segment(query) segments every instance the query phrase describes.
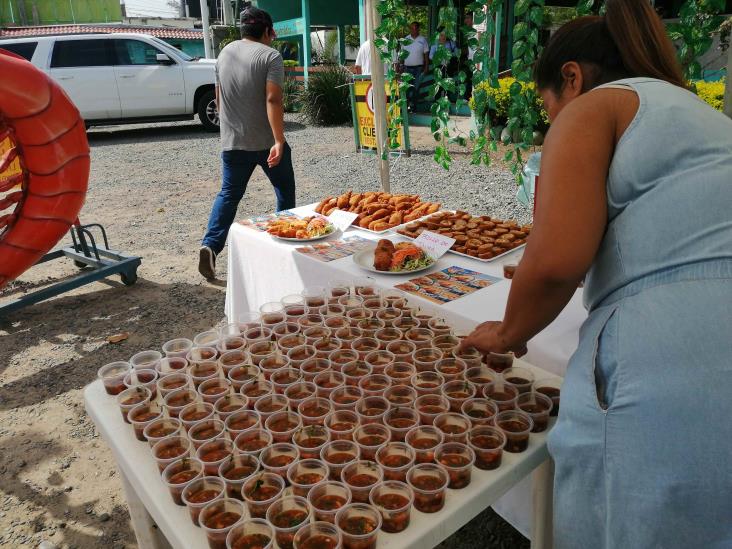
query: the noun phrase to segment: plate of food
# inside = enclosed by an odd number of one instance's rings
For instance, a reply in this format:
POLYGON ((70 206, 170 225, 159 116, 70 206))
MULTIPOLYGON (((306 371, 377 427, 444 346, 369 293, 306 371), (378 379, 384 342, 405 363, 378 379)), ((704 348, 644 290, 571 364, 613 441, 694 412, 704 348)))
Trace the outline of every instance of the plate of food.
POLYGON ((285 218, 273 220, 268 223, 266 230, 269 234, 276 238, 287 241, 306 242, 320 240, 325 238, 335 233, 337 228, 327 219, 321 216, 311 216, 303 218, 285 218))
POLYGON ((389 240, 381 239, 376 246, 357 251, 353 256, 354 262, 360 267, 368 271, 388 275, 396 275, 411 274, 423 271, 435 265, 436 261, 423 250, 414 244, 405 242, 395 244, 389 240))

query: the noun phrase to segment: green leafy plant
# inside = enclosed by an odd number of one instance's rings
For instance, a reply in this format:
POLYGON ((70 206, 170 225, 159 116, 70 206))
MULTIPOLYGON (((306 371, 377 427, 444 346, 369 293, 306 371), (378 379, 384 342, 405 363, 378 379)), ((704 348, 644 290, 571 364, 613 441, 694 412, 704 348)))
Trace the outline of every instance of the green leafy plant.
MULTIPOLYGON (((512 77, 499 78, 499 84, 498 88, 492 87, 488 81, 483 81, 474 88, 474 94, 469 101, 469 105, 472 111, 476 112, 476 105, 475 94, 484 92, 492 101, 496 107, 490 111, 489 115, 492 126, 505 126, 508 120, 509 110, 511 100, 510 89, 516 79, 512 77)), ((543 132, 548 128, 549 122, 548 115, 543 108, 543 102, 540 97, 536 95, 536 100, 532 107, 540 112, 539 123, 536 129, 543 132)), ((533 88, 536 84, 532 83, 521 83, 520 85, 533 88)), ((489 102, 485 102, 482 108, 487 108, 489 102)), ((482 116, 483 113, 477 113, 482 116)))
POLYGON ((687 79, 696 79, 702 77, 702 67, 698 59, 711 48, 713 41, 713 34, 718 33, 725 19, 719 15, 725 8, 725 0, 687 0, 682 6, 679 13, 679 22, 668 25, 668 32, 671 39, 680 43, 677 54, 687 79))
POLYGON ((326 65, 320 70, 312 72, 307 83, 302 89, 297 98, 302 116, 311 124, 321 126, 339 125, 351 122, 352 118, 351 113, 349 84, 351 80, 351 73, 339 65, 326 65))
POLYGON ((283 63, 284 67, 295 67, 299 66, 299 63, 297 61, 293 60, 284 60, 283 63))
POLYGON ((286 77, 283 86, 283 103, 285 112, 291 113, 300 111, 299 101, 302 91, 303 85, 292 77, 286 77))
POLYGON ((227 28, 225 37, 220 41, 218 48, 220 52, 224 47, 230 43, 235 41, 241 39, 241 34, 239 28, 235 26, 231 26, 227 28))

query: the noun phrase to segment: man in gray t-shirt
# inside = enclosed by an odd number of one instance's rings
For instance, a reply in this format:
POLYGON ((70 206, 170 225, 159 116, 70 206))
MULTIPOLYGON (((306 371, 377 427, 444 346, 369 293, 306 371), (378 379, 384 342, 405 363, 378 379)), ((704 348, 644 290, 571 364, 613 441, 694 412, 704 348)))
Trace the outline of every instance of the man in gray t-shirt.
POLYGON ((276 36, 271 18, 267 12, 249 6, 241 14, 242 40, 232 42, 221 51, 216 64, 216 94, 221 132, 223 187, 215 199, 199 255, 199 272, 208 279, 215 279, 215 259, 224 247, 229 229, 235 218, 238 205, 244 195, 249 179, 257 166, 261 167, 274 187, 277 200, 277 211, 295 207, 295 183, 290 150, 284 135, 283 82, 284 78, 283 59, 278 51, 270 47, 276 36))

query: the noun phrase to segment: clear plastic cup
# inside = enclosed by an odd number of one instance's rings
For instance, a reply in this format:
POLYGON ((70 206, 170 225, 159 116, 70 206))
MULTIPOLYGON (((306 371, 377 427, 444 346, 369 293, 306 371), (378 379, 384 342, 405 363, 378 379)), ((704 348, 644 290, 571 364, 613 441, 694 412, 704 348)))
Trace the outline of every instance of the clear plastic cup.
POLYGON ((547 429, 550 413, 553 407, 553 402, 551 398, 543 394, 534 391, 530 391, 519 395, 516 403, 517 409, 526 412, 533 419, 533 427, 531 432, 537 433, 545 431, 547 429))
POLYGON ((281 368, 273 372, 269 379, 274 387, 275 393, 283 396, 289 386, 301 381, 305 378, 301 371, 294 368, 281 368))
POLYGON ((288 469, 286 477, 293 490, 294 495, 306 498, 313 487, 319 483, 328 479, 330 474, 328 466, 318 459, 304 459, 292 464, 288 469))
POLYGON ((281 338, 292 335, 295 335, 299 333, 301 329, 299 324, 296 322, 287 320, 274 326, 272 330, 275 341, 279 341, 281 338))
POLYGON ((169 464, 164 470, 162 474, 163 483, 168 487, 173 500, 176 505, 184 506, 182 499, 182 493, 186 486, 196 479, 203 477, 204 473, 203 463, 196 458, 185 457, 176 460, 169 464))
POLYGON ((499 412, 495 417, 494 422, 495 426, 503 431, 506 437, 505 451, 513 453, 521 453, 527 449, 529 442, 529 435, 533 428, 533 420, 527 413, 519 410, 508 410, 499 412))
POLYGON ((240 349, 237 349, 223 352, 217 361, 225 377, 229 375, 228 374, 235 366, 243 366, 249 364, 249 356, 246 350, 240 349))
POLYGON ((213 476, 217 475, 221 464, 229 457, 233 455, 235 449, 233 442, 225 438, 214 439, 203 444, 197 449, 196 456, 204 465, 204 471, 206 475, 213 476))
POLYGON ((544 378, 534 381, 534 390, 552 399, 553 403, 552 409, 550 413, 550 417, 554 417, 558 415, 560 404, 560 397, 562 380, 559 378, 544 378))
POLYGON ((213 360, 209 361, 204 361, 193 363, 189 369, 189 374, 196 389, 205 381, 219 378, 220 369, 217 362, 213 360))
POLYGON ((185 373, 188 366, 188 362, 185 358, 177 357, 163 357, 158 363, 157 369, 158 375, 158 381, 166 376, 178 373, 185 373))
POLYGON ((191 365, 197 363, 217 360, 218 356, 218 350, 213 346, 209 347, 207 346, 195 346, 187 353, 186 358, 191 365))
POLYGON ((396 340, 386 343, 386 350, 394 355, 394 362, 399 363, 407 363, 411 365, 413 362, 413 354, 416 350, 416 346, 413 342, 401 340, 396 340))
POLYGON ((444 467, 450 475, 450 483, 447 487, 456 490, 464 488, 469 484, 472 475, 473 465, 475 462, 475 452, 466 444, 462 444, 458 442, 444 442, 435 451, 435 461, 444 467))
POLYGON ((311 346, 315 349, 317 358, 327 359, 331 353, 332 353, 342 348, 342 342, 338 338, 332 335, 327 336, 316 340, 311 346))
POLYGON ((148 443, 151 448, 160 440, 169 436, 183 434, 185 437, 185 432, 180 421, 174 418, 167 418, 163 417, 153 421, 146 425, 143 431, 143 433, 148 443))
POLYGON ((186 436, 180 435, 173 435, 159 440, 152 448, 152 454, 157 463, 160 472, 162 473, 169 464, 185 456, 190 456, 192 448, 191 443, 186 436))
POLYGON ((98 378, 102 380, 105 390, 109 395, 116 396, 126 389, 124 383, 124 379, 133 367, 127 362, 114 362, 102 366, 98 371, 98 378))
POLYGON ((302 401, 298 406, 298 413, 302 418, 303 425, 323 425, 326 416, 333 411, 332 403, 327 398, 319 397, 309 397, 302 401))
POLYGON ((225 420, 225 427, 227 432, 232 440, 236 439, 237 436, 252 429, 256 429, 261 427, 261 418, 258 413, 252 410, 240 410, 228 416, 225 420))
POLYGON ((273 441, 277 443, 284 442, 290 443, 294 432, 302 427, 302 419, 298 414, 288 409, 271 414, 265 421, 265 427, 272 435, 273 441))
POLYGON ((307 315, 300 319, 298 328, 302 328, 302 333, 306 340, 306 345, 314 345, 314 343, 322 339, 334 337, 331 329, 322 325, 322 316, 318 315, 307 315), (320 323, 316 325, 317 319, 320 319, 320 323))
POLYGON ((374 315, 373 311, 364 307, 358 307, 347 310, 346 317, 349 321, 350 325, 354 327, 358 327, 359 321, 371 319, 374 315))
POLYGON ((485 470, 492 470, 498 468, 501 463, 503 451, 506 441, 505 434, 498 428, 488 425, 479 425, 471 429, 468 436, 468 445, 473 451, 475 455, 475 466, 480 469, 485 470))
POLYGON ((480 425, 492 425, 494 416, 498 413, 498 407, 495 402, 484 398, 473 398, 464 402, 461 408, 461 414, 469 419, 473 427, 480 425))
POLYGON ((296 532, 304 527, 310 522, 311 512, 310 506, 305 498, 298 496, 287 496, 276 501, 268 508, 266 516, 268 521, 273 527, 275 531, 275 538, 279 549, 293 549, 293 543, 296 532))
POLYGON ((410 311, 411 316, 416 319, 420 323, 420 327, 428 328, 429 321, 433 319, 433 315, 426 310, 418 306, 413 306, 410 311))
POLYGON ((373 314, 373 310, 366 308, 365 310, 369 311, 372 316, 358 320, 354 326, 361 331, 364 337, 375 337, 376 332, 386 327, 385 323, 381 320, 374 317, 373 314))
POLYGON ((388 411, 384 417, 384 424, 389 428, 391 435, 391 441, 396 442, 404 442, 406 434, 409 430, 420 424, 420 416, 414 408, 407 406, 394 406, 388 411))
POLYGON ((268 509, 282 494, 285 489, 285 480, 279 475, 271 473, 265 471, 251 477, 246 481, 242 487, 242 496, 249 512, 250 517, 262 519, 266 517, 266 513, 268 509))
POLYGON ((266 340, 262 341, 259 341, 252 343, 248 346, 248 352, 252 363, 256 366, 260 366, 260 364, 265 358, 275 356, 275 352, 278 351, 278 347, 276 343, 270 340, 266 340))
POLYGON ((483 393, 484 397, 495 402, 500 412, 514 409, 515 408, 518 395, 518 390, 513 386, 506 383, 501 379, 497 379, 495 382, 486 384, 483 388, 483 393))
POLYGON ((197 449, 206 442, 224 437, 226 432, 224 422, 218 419, 205 419, 195 424, 188 429, 188 436, 195 448, 197 449))
POLYGON ((346 465, 359 459, 359 446, 352 441, 346 440, 338 440, 327 443, 321 450, 320 459, 330 468, 330 480, 341 480, 341 473, 346 465))
POLYGON ((185 406, 179 412, 178 417, 187 432, 193 425, 203 420, 214 418, 214 405, 212 404, 198 401, 185 406))
POLYGON ((383 468, 385 480, 398 480, 404 482, 406 478, 407 471, 414 465, 416 457, 414 450, 406 444, 402 442, 389 442, 376 452, 376 462, 383 468))
POLYGON ((317 358, 311 358, 302 362, 299 369, 303 376, 303 380, 312 382, 316 376, 320 373, 327 371, 331 369, 331 363, 329 359, 317 358))
POLYGON ((432 331, 427 328, 423 328, 412 328, 405 333, 405 339, 414 343, 418 349, 426 348, 430 348, 435 335, 432 331))
POLYGON ((366 308, 371 310, 375 312, 387 306, 386 302, 378 295, 374 296, 364 296, 364 301, 363 306, 366 308))
POLYGON ((234 350, 243 350, 247 344, 245 339, 239 335, 228 335, 224 336, 222 335, 216 347, 220 354, 221 355, 234 350))
POLYGON ((352 343, 355 341, 364 337, 360 329, 352 327, 348 323, 347 319, 344 319, 347 324, 347 326, 335 329, 332 328, 334 337, 341 342, 341 349, 352 349, 352 343))
POLYGON ((334 524, 337 511, 349 504, 352 498, 350 490, 345 484, 339 481, 324 481, 311 488, 307 498, 312 509, 314 517, 316 521, 322 521, 334 524))
POLYGON ((360 388, 346 385, 343 385, 333 390, 328 397, 333 404, 334 410, 355 410, 356 403, 364 396, 360 388))
POLYGON ((259 413, 263 425, 265 425, 269 417, 276 413, 289 410, 289 400, 284 395, 272 393, 274 394, 265 395, 258 399, 254 406, 254 411, 259 413))
POLYGON ((157 384, 157 388, 160 395, 163 400, 166 398, 169 393, 181 389, 193 389, 193 381, 187 373, 172 373, 158 379, 157 384))
POLYGON ((307 381, 303 381, 301 380, 287 386, 284 392, 284 396, 288 399, 291 411, 297 411, 297 406, 304 400, 310 397, 315 396, 317 387, 314 383, 307 381))
POLYGON ((272 383, 266 380, 254 379, 241 386, 240 393, 248 398, 250 408, 254 409, 257 401, 263 397, 274 393, 274 387, 272 383))
POLYGON ((194 347, 216 347, 217 342, 220 338, 220 333, 216 330, 208 330, 198 334, 194 337, 193 342, 194 347))
POLYGON ((374 351, 378 351, 380 347, 379 341, 374 337, 360 337, 350 341, 350 348, 359 353, 359 359, 364 360, 368 355, 374 351))
POLYGON ((433 426, 440 430, 443 434, 444 442, 458 442, 463 444, 467 444, 467 436, 468 432, 472 427, 470 420, 461 414, 451 412, 439 414, 433 421, 433 426))
MULTIPOLYGON (((248 329, 243 335, 247 341, 247 345, 250 346, 255 343, 263 341, 271 341, 273 336, 272 328, 264 325, 248 329)), ((285 320, 284 315, 280 313, 280 319, 270 326, 273 326, 285 320)))
POLYGON ((300 459, 299 452, 295 445, 288 443, 275 443, 263 449, 259 457, 263 469, 268 472, 280 475, 284 479, 286 479, 287 469, 294 463, 300 459))
POLYGON ((326 304, 326 288, 323 286, 319 286, 308 286, 304 288, 300 294, 303 297, 305 305, 310 309, 318 309, 326 304))
POLYGON ((157 387, 158 373, 156 370, 146 369, 134 369, 125 376, 124 381, 125 386, 129 388, 137 386, 142 386, 148 388, 151 393, 151 398, 155 399, 157 395, 157 387))
POLYGON ((272 435, 266 429, 256 427, 239 433, 234 440, 235 446, 239 453, 246 454, 250 454, 259 457, 263 449, 270 447, 273 441, 272 435))
POLYGON ((464 379, 472 383, 478 387, 478 391, 482 394, 482 388, 489 383, 495 382, 499 376, 497 374, 486 366, 481 364, 481 365, 468 368, 464 374, 464 379))
POLYGON ((259 312, 263 315, 270 313, 276 312, 280 312, 285 308, 281 301, 277 301, 275 302, 269 302, 265 303, 259 307, 259 312))
POLYGON ((130 423, 128 416, 129 412, 135 407, 140 404, 150 402, 151 398, 151 391, 147 388, 143 386, 135 386, 118 393, 116 399, 123 418, 126 423, 130 423))
POLYGON ((280 336, 277 340, 277 346, 283 354, 287 354, 291 349, 308 344, 307 339, 304 334, 300 333, 298 324, 298 331, 288 334, 280 336))
POLYGON ((236 412, 246 410, 248 407, 248 398, 240 394, 229 394, 220 398, 214 405, 214 412, 218 418, 224 421, 230 416, 236 412))
POLYGON ((435 336, 450 335, 452 334, 452 328, 449 323, 443 319, 434 317, 429 320, 427 324, 427 328, 431 329, 435 335, 435 336))
POLYGON ((356 295, 367 297, 379 296, 379 289, 374 279, 370 277, 357 277, 354 282, 354 288, 356 295))
POLYGON ((359 359, 359 353, 351 349, 338 349, 340 350, 333 351, 328 357, 333 368, 338 369, 344 365, 348 363, 359 359))
POLYGON ((346 309, 346 313, 350 310, 363 307, 364 299, 360 296, 354 295, 343 295, 338 298, 337 303, 342 306, 346 309))
POLYGON ((514 366, 504 370, 501 374, 501 376, 506 383, 517 388, 518 392, 521 394, 530 392, 535 378, 534 374, 529 369, 521 367, 514 366))
POLYGON ((360 424, 377 423, 383 423, 384 416, 389 410, 391 406, 390 402, 383 397, 373 396, 371 397, 365 397, 356 403, 355 411, 359 418, 360 424))
POLYGON ((407 483, 412 489, 414 493, 414 507, 418 510, 424 513, 434 513, 439 511, 444 507, 447 487, 450 479, 447 470, 439 464, 423 463, 414 466, 407 474, 407 483))
POLYGON ((514 358, 514 354, 512 353, 501 354, 497 353, 490 353, 484 357, 484 358, 489 368, 490 368, 499 373, 501 373, 507 369, 512 367, 514 358))
POLYGON ((414 492, 410 486, 403 482, 397 481, 383 481, 376 485, 371 491, 369 497, 370 504, 380 512, 382 517, 382 531, 390 533, 397 533, 403 531, 409 526, 410 520, 411 510, 414 500, 414 492))
POLYGON ((340 372, 330 370, 326 370, 316 375, 311 381, 317 386, 316 393, 317 396, 326 398, 338 388, 344 386, 346 382, 345 376, 340 372))
POLYGON ((405 333, 411 329, 420 327, 419 321, 411 316, 406 310, 405 312, 400 318, 393 320, 393 328, 398 329, 401 333, 405 333))
POLYGON ((386 400, 389 401, 392 407, 399 406, 413 406, 414 403, 418 395, 416 391, 413 387, 406 385, 395 385, 385 390, 383 395, 386 400))
POLYGON ((227 536, 226 545, 226 549, 242 549, 246 548, 267 549, 272 549, 274 541, 274 530, 270 524, 264 519, 250 518, 242 521, 233 527, 227 536))
POLYGON ((199 520, 201 527, 206 535, 210 549, 226 549, 226 540, 229 533, 235 525, 239 523, 245 518, 246 510, 244 504, 236 499, 223 498, 211 502, 204 506, 200 513, 199 520))
POLYGON ((411 384, 420 396, 428 394, 434 394, 441 395, 443 386, 445 381, 442 375, 435 372, 417 372, 410 380, 411 384))
POLYGON ((452 350, 452 356, 463 360, 469 368, 479 366, 481 365, 483 360, 483 356, 480 352, 473 348, 461 350, 456 348, 452 350))
POLYGON ((295 322, 297 323, 300 318, 306 315, 307 309, 303 302, 299 304, 293 304, 285 305, 283 311, 285 315, 287 322, 295 322))
POLYGON ((377 451, 389 442, 391 434, 389 430, 385 425, 376 423, 361 425, 357 427, 353 434, 353 439, 359 448, 360 458, 366 460, 375 460, 377 451))
POLYGON ((221 339, 232 336, 236 337, 240 337, 242 333, 241 327, 238 322, 231 322, 222 326, 218 331, 221 339))
POLYGON ((423 372, 436 371, 436 367, 443 357, 442 351, 438 349, 429 347, 418 347, 413 354, 412 360, 418 373, 419 372, 423 372))
POLYGON ((359 382, 363 377, 371 375, 373 373, 373 369, 369 364, 362 360, 357 360, 341 366, 340 372, 344 375, 346 385, 353 386, 358 386, 359 382))
POLYGON ((210 476, 206 477, 204 476, 189 483, 182 491, 182 501, 188 507, 193 524, 200 527, 199 519, 202 509, 209 503, 224 498, 226 492, 224 481, 218 477, 210 476))
POLYGON ((291 305, 305 305, 305 300, 302 294, 290 294, 283 297, 280 301, 284 308, 291 305))
POLYGON ((240 314, 237 319, 239 326, 240 333, 243 334, 248 330, 254 328, 261 327, 262 323, 261 313, 253 311, 249 311, 240 314))
POLYGON ((342 537, 336 526, 330 523, 322 521, 316 521, 305 526, 298 530, 294 538, 293 545, 294 549, 342 549, 342 537))
POLYGON ((369 494, 374 486, 380 483, 383 479, 384 474, 382 469, 376 462, 365 460, 357 460, 345 466, 341 472, 341 481, 345 483, 351 491, 352 497, 352 501, 356 502, 365 503, 369 503, 369 494))
POLYGON ((227 378, 231 381, 234 391, 239 392, 246 383, 256 380, 260 378, 264 379, 260 369, 256 366, 249 364, 237 366, 228 371, 227 378))
POLYGON ((429 463, 434 462, 434 455, 436 448, 442 444, 444 440, 443 433, 435 427, 430 425, 424 425, 415 427, 409 430, 405 436, 405 443, 415 451, 415 463, 429 463))
POLYGON ((376 350, 367 354, 363 360, 370 366, 374 374, 383 374, 386 367, 392 364, 396 361, 395 356, 391 352, 384 350, 376 350))
MULTIPOLYGON (((311 358, 315 358, 317 354, 316 348, 314 346, 306 345, 300 345, 300 346, 290 349, 287 354, 290 361, 290 366, 294 368, 299 368, 307 360, 311 358)), ((321 359, 326 357, 317 357, 321 359)))
POLYGON ((395 321, 401 318, 403 313, 402 309, 397 308, 393 307, 387 307, 383 308, 376 312, 376 318, 383 321, 387 327, 393 327, 395 321))
POLYGON ((415 407, 420 417, 420 421, 422 425, 433 425, 434 420, 438 415, 449 411, 450 407, 450 403, 443 395, 435 394, 425 394, 417 398, 415 402, 415 407))
POLYGON ((297 448, 300 453, 301 459, 319 459, 322 448, 331 440, 328 432, 322 425, 312 425, 303 427, 295 432, 292 437, 292 442, 297 448))
POLYGON ((231 383, 228 379, 220 378, 212 378, 201 383, 198 387, 198 391, 204 402, 215 404, 218 400, 227 395, 231 394, 232 388, 231 383))
POLYGON ((333 333, 343 328, 350 328, 350 324, 345 316, 346 313, 345 308, 336 304, 334 305, 329 305, 320 309, 320 313, 324 320, 324 326, 332 330, 333 333))
POLYGON ((436 336, 433 340, 432 345, 436 348, 440 349, 445 357, 451 356, 455 358, 452 354, 457 348, 460 343, 460 339, 453 335, 449 334, 436 334, 436 336))
POLYGON ((379 350, 386 350, 389 345, 394 342, 402 340, 403 334, 400 330, 388 325, 384 328, 376 331, 373 337, 379 342, 379 350))
POLYGON ((140 441, 145 442, 144 430, 147 425, 156 420, 164 417, 164 410, 162 406, 156 402, 145 402, 139 404, 128 411, 128 418, 133 427, 136 438, 140 441))
POLYGON ((400 309, 406 309, 408 304, 407 294, 402 291, 397 289, 390 288, 388 289, 382 289, 380 293, 381 298, 384 300, 389 307, 394 307, 400 309))
POLYGON ((377 543, 378 533, 381 529, 382 519, 380 512, 370 505, 361 503, 351 503, 338 511, 335 520, 335 524, 342 536, 345 549, 375 549, 377 543))
POLYGON ((410 383, 410 378, 416 373, 416 369, 412 363, 398 361, 386 366, 384 373, 391 381, 393 385, 399 385, 408 386, 410 383))
POLYGON ((167 358, 185 358, 187 354, 193 347, 193 341, 186 338, 177 338, 168 341, 162 345, 162 349, 167 358))
POLYGON ((260 471, 260 464, 259 460, 256 456, 249 454, 234 454, 229 456, 219 465, 218 476, 223 479, 226 485, 227 493, 227 497, 238 499, 242 499, 241 490, 245 482, 260 471))
POLYGON ((129 361, 133 369, 138 369, 155 370, 159 361, 163 355, 159 351, 153 350, 147 350, 134 354, 129 361))
POLYGON ((451 411, 458 413, 461 411, 462 404, 469 399, 474 398, 477 393, 477 387, 465 380, 454 380, 445 383, 442 387, 442 394, 446 397, 450 404, 451 411))
POLYGON ((444 358, 438 361, 435 365, 435 370, 443 376, 446 382, 456 380, 463 379, 467 368, 465 362, 460 359, 449 357, 451 358, 444 358))
POLYGON ((330 436, 330 440, 353 440, 353 433, 359 425, 359 420, 357 415, 353 410, 334 410, 326 416, 324 420, 324 425, 330 436))

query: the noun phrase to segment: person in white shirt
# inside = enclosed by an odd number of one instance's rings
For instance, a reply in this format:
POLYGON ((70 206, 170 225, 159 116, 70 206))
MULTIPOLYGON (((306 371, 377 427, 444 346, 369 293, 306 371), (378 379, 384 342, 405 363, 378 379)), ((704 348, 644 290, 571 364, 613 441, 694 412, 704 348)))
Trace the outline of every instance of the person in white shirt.
MULTIPOLYGON (((371 55, 370 40, 367 39, 360 47, 356 57, 355 64, 357 74, 367 75, 371 75, 371 55)), ((384 63, 384 73, 388 73, 388 65, 384 63)))
POLYGON ((405 71, 413 76, 413 80, 408 92, 407 97, 409 108, 413 110, 417 102, 419 86, 423 75, 427 73, 429 68, 429 61, 428 56, 430 48, 426 38, 420 35, 420 24, 416 21, 411 23, 410 28, 410 35, 405 38, 401 46, 408 54, 404 61, 405 71))

